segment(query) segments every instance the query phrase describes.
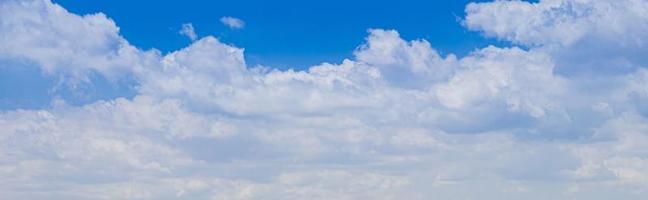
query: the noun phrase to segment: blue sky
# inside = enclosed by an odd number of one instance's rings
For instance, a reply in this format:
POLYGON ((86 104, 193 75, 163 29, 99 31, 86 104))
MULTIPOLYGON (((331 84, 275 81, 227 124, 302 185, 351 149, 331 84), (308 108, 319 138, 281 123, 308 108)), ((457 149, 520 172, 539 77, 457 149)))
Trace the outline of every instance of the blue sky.
POLYGON ((178 33, 183 23, 192 23, 199 37, 214 35, 226 43, 245 48, 247 61, 252 65, 260 64, 284 69, 289 68, 301 69, 324 62, 340 63, 344 58, 351 57, 354 49, 360 44, 370 28, 396 29, 406 39, 426 39, 443 53, 451 53, 462 55, 490 44, 497 44, 495 40, 487 40, 476 32, 466 30, 460 23, 468 0, 446 1, 423 1, 419 0, 389 1, 374 1, 370 4, 360 1, 299 1, 291 0, 269 1, 244 0, 240 1, 210 1, 190 0, 180 3, 176 1, 130 1, 126 0, 100 1, 55 0, 73 13, 82 14, 101 12, 106 14, 119 25, 121 34, 136 46, 144 49, 155 48, 165 52, 174 51, 188 45, 191 41, 178 33), (220 23, 218 19, 224 16, 232 16, 245 20, 246 26, 243 30, 232 30, 220 23))
MULTIPOLYGON (((120 34, 136 47, 147 50, 153 48, 168 53, 185 47, 192 42, 189 38, 179 33, 183 24, 191 23, 198 37, 215 36, 225 43, 244 48, 246 53, 245 59, 249 66, 262 65, 273 68, 303 70, 323 62, 340 63, 343 59, 352 57, 354 51, 362 42, 370 28, 396 29, 405 40, 425 39, 443 54, 455 54, 461 56, 488 45, 508 45, 500 40, 483 37, 479 32, 467 30, 461 23, 465 6, 469 1, 375 1, 371 4, 355 1, 313 1, 309 2, 297 1, 188 1, 181 3, 174 1, 81 1, 53 0, 73 13, 81 15, 104 13, 119 26, 120 34), (218 20, 224 16, 230 16, 242 19, 247 25, 242 29, 231 29, 218 20)), ((3 69, 5 87, 19 85, 20 89, 16 90, 7 89, 0 96, 4 101, 0 102, 0 109, 21 108, 40 108, 49 106, 54 94, 72 104, 78 105, 100 99, 108 99, 119 96, 133 96, 132 89, 100 80, 95 82, 93 88, 84 89, 83 95, 74 94, 65 88, 52 89, 49 85, 56 83, 57 79, 50 77, 32 78, 26 85, 24 76, 31 76, 36 69, 31 68, 17 70, 3 69), (75 98, 68 98, 72 96, 82 96, 75 98)))
POLYGON ((187 1, 120 1, 0 0, 0 197, 10 199, 146 199, 481 199, 569 200, 648 199, 648 58, 648 10, 648 1, 637 0, 443 1, 352 2, 334 1, 213 2, 187 1))

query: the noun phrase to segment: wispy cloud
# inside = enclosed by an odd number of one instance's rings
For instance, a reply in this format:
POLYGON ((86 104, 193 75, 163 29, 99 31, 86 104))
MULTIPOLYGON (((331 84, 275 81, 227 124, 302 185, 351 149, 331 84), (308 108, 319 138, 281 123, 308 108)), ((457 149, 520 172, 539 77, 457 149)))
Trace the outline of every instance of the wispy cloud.
POLYGON ((193 41, 197 39, 197 35, 195 32, 193 25, 190 23, 186 23, 181 25, 183 26, 179 32, 180 34, 188 37, 189 38, 193 41))
POLYGON ((245 24, 246 23, 242 20, 238 18, 227 16, 225 16, 220 18, 220 22, 232 29, 240 29, 244 28, 245 24))

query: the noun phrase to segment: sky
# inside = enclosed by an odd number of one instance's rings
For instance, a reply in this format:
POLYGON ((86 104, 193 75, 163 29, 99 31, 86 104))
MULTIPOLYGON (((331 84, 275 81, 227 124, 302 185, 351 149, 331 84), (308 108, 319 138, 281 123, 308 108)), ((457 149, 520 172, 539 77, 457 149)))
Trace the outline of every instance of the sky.
POLYGON ((239 1, 233 2, 169 1, 104 1, 0 0, 0 196, 13 199, 488 199, 648 199, 648 61, 648 0, 439 1, 357 2, 329 1, 239 1))
POLYGON ((127 0, 105 1, 54 0, 71 12, 78 14, 105 13, 119 25, 121 34, 135 46, 145 49, 155 48, 163 52, 175 51, 190 44, 191 40, 178 34, 181 29, 181 24, 192 23, 198 36, 214 35, 223 42, 245 49, 247 63, 252 66, 263 65, 284 69, 302 69, 325 62, 338 63, 352 55, 354 49, 361 44, 369 28, 380 28, 397 29, 405 39, 425 39, 446 53, 465 54, 477 48, 484 47, 493 42, 479 36, 479 32, 465 30, 458 21, 464 13, 464 7, 469 1, 465 0, 451 1, 431 1, 409 0, 393 2, 380 0, 367 4, 367 2, 334 0, 330 1, 299 1, 293 0, 267 1, 250 0, 234 1, 201 1, 191 0, 180 3, 176 1, 154 1, 148 0, 132 2, 127 0), (244 20, 247 26, 243 29, 230 29, 218 20, 225 16, 232 16, 244 20))

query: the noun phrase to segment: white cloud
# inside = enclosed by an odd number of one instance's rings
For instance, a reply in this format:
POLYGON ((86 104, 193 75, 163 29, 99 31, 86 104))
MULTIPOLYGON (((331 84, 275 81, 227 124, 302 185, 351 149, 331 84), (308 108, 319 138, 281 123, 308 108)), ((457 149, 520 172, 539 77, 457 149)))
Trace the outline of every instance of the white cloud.
POLYGON ((193 25, 190 23, 186 23, 181 25, 183 26, 182 27, 179 33, 182 35, 186 36, 193 41, 197 39, 197 36, 194 29, 193 25))
POLYGON ((447 79, 453 69, 457 64, 457 58, 453 55, 449 55, 444 58, 424 40, 417 40, 409 42, 401 39, 398 33, 394 30, 387 30, 373 29, 369 31, 370 35, 366 38, 367 43, 358 48, 355 53, 358 62, 367 64, 380 70, 383 77, 391 83, 403 87, 426 88, 436 81, 447 79))
POLYGON ((119 29, 114 22, 101 13, 82 16, 71 14, 61 7, 48 1, 12 1, 4 1, 0 10, 0 17, 2 21, 0 27, 3 37, 0 37, 0 57, 6 59, 27 60, 40 66, 45 73, 65 75, 78 80, 86 80, 89 72, 94 71, 111 78, 120 76, 131 71, 137 71, 153 59, 158 59, 157 51, 143 52, 130 45, 126 40, 119 35, 119 29))
POLYGON ((559 68, 559 73, 564 73, 569 75, 583 73, 602 73, 607 74, 619 72, 626 73, 640 67, 644 67, 648 60, 643 55, 647 54, 648 20, 648 6, 644 1, 630 0, 544 0, 536 3, 532 3, 524 1, 499 1, 487 3, 472 3, 467 6, 464 24, 470 29, 483 32, 487 36, 494 37, 523 45, 537 47, 551 53, 559 68))
POLYGON ((624 43, 621 45, 645 45, 644 37, 646 33, 648 17, 646 13, 648 6, 643 1, 629 0, 546 0, 536 3, 532 3, 524 1, 501 1, 489 3, 470 3, 466 9, 467 14, 465 23, 469 28, 482 31, 488 35, 528 45, 539 45, 554 44, 569 45, 589 37, 596 37, 603 40, 611 40, 624 43))
MULTIPOLYGON (((118 98, 76 106, 59 102, 43 110, 16 110, 0 112, 0 195, 12 199, 255 199, 397 199, 500 199, 504 196, 516 199, 643 199, 648 191, 645 145, 648 140, 647 71, 641 67, 648 63, 624 53, 598 56, 603 61, 626 57, 635 68, 615 73, 592 71, 586 76, 557 73, 572 57, 560 53, 585 47, 575 43, 593 34, 609 41, 631 40, 608 38, 608 34, 582 33, 569 36, 553 35, 560 23, 573 22, 588 31, 608 26, 579 18, 580 6, 606 7, 612 13, 626 12, 627 7, 588 1, 543 1, 533 4, 517 1, 499 1, 469 5, 465 24, 470 28, 527 46, 504 48, 491 46, 476 50, 467 56, 441 55, 425 40, 406 41, 394 30, 371 29, 365 43, 354 52, 354 57, 337 64, 324 63, 302 71, 247 67, 243 49, 224 44, 210 36, 199 39, 187 47, 165 55, 132 47, 119 33, 116 24, 101 14, 77 16, 46 0, 22 1, 9 0, 0 3, 0 34, 13 38, 0 37, 0 57, 32 62, 51 74, 84 78, 89 73, 118 77, 127 76, 136 79, 137 94, 132 98, 118 98), (515 18, 518 9, 527 10, 515 18), (563 22, 547 19, 558 16, 563 22)), ((620 35, 642 35, 622 25, 620 35)), ((646 6, 642 1, 623 1, 623 5, 646 6)), ((645 51, 644 45, 629 45, 622 48, 645 51)))
POLYGON ((229 16, 225 16, 220 18, 220 22, 232 29, 241 29, 245 27, 245 22, 242 20, 241 19, 229 16))
POLYGON ((562 78, 553 75, 554 65, 549 56, 541 53, 525 51, 517 48, 507 49, 496 48, 491 46, 475 52, 469 57, 462 59, 460 65, 465 69, 458 72, 446 83, 437 85, 435 90, 441 103, 447 107, 463 109, 472 105, 495 100, 505 103, 508 110, 525 112, 534 117, 542 117, 554 104, 553 99, 561 93, 566 83, 562 78))

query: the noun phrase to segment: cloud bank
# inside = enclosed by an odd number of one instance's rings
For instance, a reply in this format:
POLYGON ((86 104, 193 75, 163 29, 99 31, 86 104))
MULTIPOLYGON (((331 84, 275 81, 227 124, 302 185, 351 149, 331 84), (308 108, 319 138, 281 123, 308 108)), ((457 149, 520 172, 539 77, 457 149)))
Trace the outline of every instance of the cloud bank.
POLYGON ((80 84, 91 88, 98 77, 134 88, 135 94, 99 100, 81 105, 69 104, 70 99, 57 98, 46 109, 13 109, 0 112, 0 196, 13 199, 436 199, 644 199, 648 194, 648 91, 647 49, 648 2, 637 0, 542 0, 537 3, 518 1, 500 1, 468 4, 463 22, 467 29, 516 44, 512 47, 489 47, 478 49, 466 56, 442 55, 425 40, 404 41, 395 30, 372 29, 352 57, 340 63, 325 63, 300 71, 246 66, 243 49, 223 43, 211 36, 198 39, 188 47, 163 55, 159 51, 137 49, 120 35, 118 26, 104 14, 76 15, 47 0, 9 0, 0 2, 0 64, 5 68, 38 67, 44 76, 53 76, 73 89, 80 84))

